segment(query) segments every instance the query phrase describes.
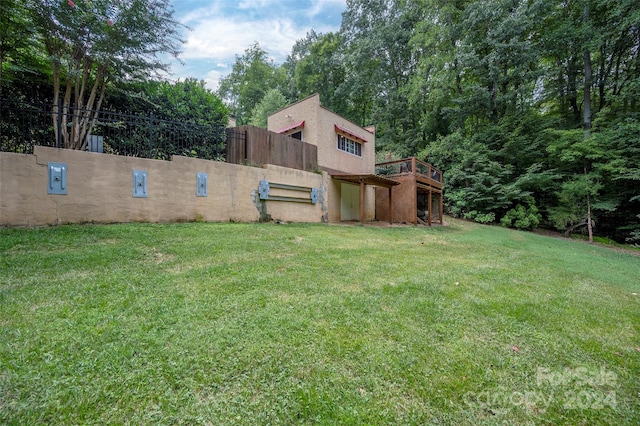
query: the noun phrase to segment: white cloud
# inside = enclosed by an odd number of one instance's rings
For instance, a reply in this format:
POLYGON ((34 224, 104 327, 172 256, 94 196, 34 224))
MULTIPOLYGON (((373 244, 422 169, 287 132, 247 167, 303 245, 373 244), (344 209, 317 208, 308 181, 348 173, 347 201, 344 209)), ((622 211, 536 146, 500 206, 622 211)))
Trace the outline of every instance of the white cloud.
POLYGON ((241 9, 256 9, 263 8, 269 5, 269 3, 273 2, 269 0, 245 0, 239 2, 238 7, 241 9))
POLYGON ((289 52, 295 41, 304 37, 306 33, 307 28, 296 28, 291 20, 287 19, 246 22, 237 22, 227 19, 214 18, 200 21, 193 31, 188 33, 181 57, 186 60, 197 58, 207 58, 212 59, 219 63, 235 62, 235 55, 241 55, 253 42, 258 42, 262 48, 275 58, 277 62, 282 62, 289 52))
POLYGON ((204 80, 207 87, 208 88, 214 91, 218 89, 220 80, 225 74, 217 70, 212 70, 207 73, 203 79, 204 80))
POLYGON ((176 12, 175 17, 192 30, 183 33, 184 43, 180 57, 185 63, 185 67, 174 63, 173 68, 174 78, 195 77, 206 81, 208 87, 215 90, 218 86, 218 80, 228 73, 235 60, 236 55, 242 55, 246 49, 257 42, 277 64, 283 63, 296 41, 302 39, 312 28, 318 33, 325 33, 338 30, 340 23, 340 12, 345 9, 347 0, 172 0, 176 12))
POLYGON ((311 7, 306 14, 308 18, 314 18, 322 12, 326 10, 344 10, 346 5, 346 0, 313 0, 311 7))

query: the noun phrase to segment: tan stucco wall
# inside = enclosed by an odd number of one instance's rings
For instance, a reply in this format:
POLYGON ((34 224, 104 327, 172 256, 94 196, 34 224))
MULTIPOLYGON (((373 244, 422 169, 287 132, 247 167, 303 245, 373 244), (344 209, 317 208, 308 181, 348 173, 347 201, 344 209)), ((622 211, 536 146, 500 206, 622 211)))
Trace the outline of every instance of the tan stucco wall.
POLYGON ((305 125, 303 131, 303 141, 318 146, 318 167, 352 174, 375 173, 375 135, 369 131, 359 126, 321 106, 319 95, 315 94, 274 113, 268 117, 268 130, 275 132, 293 124, 305 120, 305 125), (362 144, 362 157, 347 153, 337 149, 337 138, 335 130, 335 123, 357 135, 365 138, 367 142, 362 144))
MULTIPOLYGON (((268 117, 268 130, 275 132, 279 130, 304 120, 303 141, 318 146, 318 168, 334 170, 346 174, 375 174, 375 136, 371 131, 373 127, 366 130, 321 106, 319 94, 315 94, 274 113, 268 117), (337 149, 337 138, 335 130, 335 123, 359 136, 365 137, 367 142, 362 145, 362 158, 337 149)), ((328 222, 341 222, 341 182, 332 180, 327 186, 328 222)), ((375 219, 375 188, 367 186, 365 197, 365 220, 371 221, 375 219)))
MULTIPOLYGON (((92 222, 165 222, 199 220, 210 221, 258 221, 260 217, 259 207, 266 207, 266 212, 274 219, 297 222, 321 222, 328 217, 327 194, 328 176, 270 165, 260 168, 182 157, 173 157, 172 161, 165 161, 108 155, 35 146, 33 155, 0 152, 0 226, 21 226, 92 222), (316 204, 270 201, 261 205, 256 194, 260 180, 321 189, 322 201, 316 204), (48 162, 67 163, 67 195, 51 195, 47 193, 48 162), (133 198, 133 170, 146 170, 148 174, 148 198, 133 198), (208 173, 208 197, 196 197, 196 172, 208 173)), ((282 195, 299 196, 296 192, 282 195)))

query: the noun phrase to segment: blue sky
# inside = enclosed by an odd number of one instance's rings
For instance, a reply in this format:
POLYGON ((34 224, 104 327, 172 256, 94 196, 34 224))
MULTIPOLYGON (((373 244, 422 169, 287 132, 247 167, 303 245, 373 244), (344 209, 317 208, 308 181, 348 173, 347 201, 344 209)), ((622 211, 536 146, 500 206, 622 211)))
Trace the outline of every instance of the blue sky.
POLYGON ((183 38, 186 42, 181 57, 184 65, 172 61, 172 79, 183 79, 187 77, 193 77, 204 80, 209 88, 215 90, 220 78, 230 73, 236 55, 242 55, 247 48, 257 41, 264 50, 268 52, 276 64, 281 64, 286 58, 295 42, 305 37, 306 33, 312 29, 319 33, 325 33, 338 30, 341 22, 341 15, 346 7, 346 0, 171 0, 175 11, 174 16, 177 20, 192 29, 184 31, 183 38))

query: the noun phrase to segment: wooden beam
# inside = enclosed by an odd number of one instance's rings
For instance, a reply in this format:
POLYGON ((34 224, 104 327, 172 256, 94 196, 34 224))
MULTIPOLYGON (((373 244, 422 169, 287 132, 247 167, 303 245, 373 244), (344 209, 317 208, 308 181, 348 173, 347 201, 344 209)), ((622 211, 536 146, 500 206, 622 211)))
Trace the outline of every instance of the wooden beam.
POLYGON ((364 204, 365 198, 365 184, 364 179, 360 179, 360 222, 364 224, 365 214, 364 204))
POLYGON ((392 192, 393 188, 391 185, 388 189, 388 209, 389 223, 393 225, 393 209, 392 192))
POLYGON ((443 194, 444 193, 440 192, 439 197, 439 205, 440 223, 442 225, 444 225, 443 214, 443 194))
MULTIPOLYGON (((412 197, 411 215, 413 219, 412 222, 415 225, 417 225, 417 185, 416 176, 414 175, 412 180, 411 183, 411 189, 413 193, 411 199, 412 197)), ((415 158, 413 158, 414 163, 415 162, 415 158)))
POLYGON ((428 193, 428 218, 427 223, 428 221, 428 226, 432 226, 432 217, 433 213, 432 208, 432 193, 430 190, 428 193))

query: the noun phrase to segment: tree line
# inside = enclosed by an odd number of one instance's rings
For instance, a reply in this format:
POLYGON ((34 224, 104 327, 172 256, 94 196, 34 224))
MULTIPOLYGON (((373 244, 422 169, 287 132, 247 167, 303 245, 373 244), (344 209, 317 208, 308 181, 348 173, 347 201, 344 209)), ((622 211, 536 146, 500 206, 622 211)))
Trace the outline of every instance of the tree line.
POLYGON ((169 116, 208 119, 210 112, 199 114, 204 103, 220 118, 231 112, 240 124, 266 125, 266 116, 275 110, 317 92, 325 106, 361 125, 375 124, 378 155, 383 158, 415 155, 444 171, 445 201, 449 214, 485 223, 497 223, 521 229, 554 228, 569 233, 579 232, 635 243, 640 241, 640 12, 635 0, 348 0, 340 30, 322 35, 312 31, 296 42, 283 64, 275 64, 257 42, 237 56, 231 73, 221 80, 216 97, 195 78, 178 84, 159 81, 154 73, 163 68, 156 52, 180 53, 179 24, 173 21, 168 0, 24 1, 4 0, 0 15, 0 90, 25 97, 50 89, 72 102, 78 92, 87 97, 96 90, 92 103, 102 98, 103 105, 150 106, 169 116), (147 30, 126 32, 141 22, 147 30), (66 41, 58 45, 47 39, 66 41), (140 48, 151 41, 151 49, 140 48))

